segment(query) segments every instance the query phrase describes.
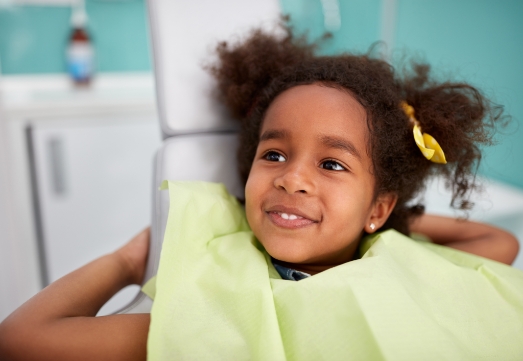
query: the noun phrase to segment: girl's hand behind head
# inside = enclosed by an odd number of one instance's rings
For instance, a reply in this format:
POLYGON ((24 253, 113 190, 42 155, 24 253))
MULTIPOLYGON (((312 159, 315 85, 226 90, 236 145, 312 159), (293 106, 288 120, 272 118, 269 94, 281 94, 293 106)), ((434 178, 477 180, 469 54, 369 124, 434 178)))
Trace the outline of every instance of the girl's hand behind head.
POLYGON ((122 267, 124 268, 125 272, 129 274, 129 280, 131 284, 141 284, 143 280, 146 265, 150 239, 150 227, 147 227, 122 247, 113 253, 121 260, 122 267))

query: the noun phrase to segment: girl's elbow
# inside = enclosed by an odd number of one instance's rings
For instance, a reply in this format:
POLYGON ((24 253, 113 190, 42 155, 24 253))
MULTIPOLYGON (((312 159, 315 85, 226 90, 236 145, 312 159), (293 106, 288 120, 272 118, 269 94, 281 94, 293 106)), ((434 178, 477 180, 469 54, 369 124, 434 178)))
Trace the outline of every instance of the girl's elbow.
POLYGON ((499 245, 501 262, 511 265, 514 261, 519 253, 520 245, 518 239, 512 234, 508 232, 504 232, 503 238, 499 245))
POLYGON ((23 355, 19 355, 20 349, 20 344, 23 339, 23 331, 21 327, 15 322, 9 318, 9 317, 0 324, 0 360, 14 360, 23 359, 23 355))
POLYGON ((20 360, 43 359, 42 354, 39 355, 39 357, 35 357, 34 350, 39 349, 39 345, 42 338, 39 337, 42 333, 38 325, 22 317, 15 311, 12 315, 8 316, 4 321, 0 323, 0 360, 20 360))

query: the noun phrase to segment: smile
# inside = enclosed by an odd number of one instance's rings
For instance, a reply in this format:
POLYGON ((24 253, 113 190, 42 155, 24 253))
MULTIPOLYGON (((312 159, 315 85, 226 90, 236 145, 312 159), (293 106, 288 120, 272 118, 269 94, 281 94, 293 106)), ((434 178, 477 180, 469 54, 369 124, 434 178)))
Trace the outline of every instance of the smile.
POLYGON ((295 214, 300 212, 294 212, 287 210, 272 209, 265 212, 272 223, 279 227, 293 229, 305 227, 314 224, 318 222, 308 218, 304 215, 300 214, 295 214))

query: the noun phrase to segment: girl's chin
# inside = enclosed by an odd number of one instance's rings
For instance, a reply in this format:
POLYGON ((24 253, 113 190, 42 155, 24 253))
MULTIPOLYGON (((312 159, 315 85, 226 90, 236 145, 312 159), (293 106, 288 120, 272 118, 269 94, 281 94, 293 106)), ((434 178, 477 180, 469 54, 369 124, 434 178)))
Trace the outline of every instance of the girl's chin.
POLYGON ((304 264, 309 262, 311 258, 308 253, 304 252, 303 248, 299 247, 294 247, 287 245, 285 247, 281 247, 281 245, 267 245, 262 243, 262 244, 269 255, 273 258, 277 260, 289 263, 298 264, 304 264))

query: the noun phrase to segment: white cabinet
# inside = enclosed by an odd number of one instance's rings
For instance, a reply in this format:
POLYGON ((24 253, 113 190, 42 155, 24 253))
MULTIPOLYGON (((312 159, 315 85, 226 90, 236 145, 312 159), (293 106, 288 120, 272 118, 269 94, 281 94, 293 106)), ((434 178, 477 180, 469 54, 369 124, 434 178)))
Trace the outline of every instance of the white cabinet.
MULTIPOLYGON (((7 156, 3 169, 8 169, 10 201, 8 207, 13 216, 15 233, 7 247, 0 252, 9 252, 14 261, 8 266, 16 269, 4 269, 0 263, 0 272, 9 272, 13 275, 3 289, 16 294, 7 305, 0 304, 0 320, 44 285, 55 280, 99 256, 113 251, 150 223, 151 207, 153 157, 162 142, 155 109, 152 76, 146 74, 127 76, 100 76, 91 89, 73 89, 65 77, 49 76, 34 80, 24 77, 1 79, 2 100, 0 121, 4 122, 7 156)), ((122 292, 105 307, 103 313, 111 312, 128 302, 139 289, 135 287, 122 292)))

